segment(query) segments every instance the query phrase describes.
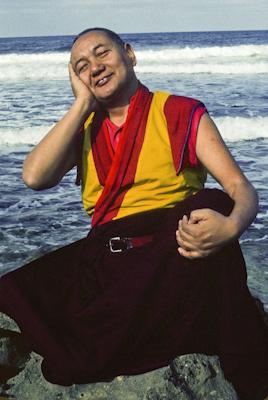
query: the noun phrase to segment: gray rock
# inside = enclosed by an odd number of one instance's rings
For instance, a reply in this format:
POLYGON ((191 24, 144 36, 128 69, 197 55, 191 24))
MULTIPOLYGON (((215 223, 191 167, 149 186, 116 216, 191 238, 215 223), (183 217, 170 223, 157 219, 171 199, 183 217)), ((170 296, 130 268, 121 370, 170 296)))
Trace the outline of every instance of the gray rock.
POLYGON ((5 382, 11 377, 16 375, 23 369, 24 369, 29 359, 29 352, 26 347, 23 338, 21 334, 17 332, 5 329, 0 328, 0 384, 5 382))
POLYGON ((10 375, 0 374, 0 395, 22 400, 142 400, 237 400, 236 394, 232 386, 224 378, 217 356, 209 356, 197 354, 186 355, 178 357, 167 367, 136 376, 120 376, 111 381, 93 384, 75 385, 68 387, 64 387, 47 382, 42 375, 40 368, 42 357, 32 352, 29 354, 23 344, 22 337, 16 324, 4 314, 0 314, 0 325, 2 329, 0 336, 0 368, 9 368, 10 375))
POLYGON ((208 400, 233 400, 237 399, 236 392, 230 383, 226 381, 220 366, 219 360, 217 356, 208 356, 200 354, 191 354, 178 357, 172 361, 164 376, 164 381, 160 388, 153 388, 147 396, 147 400, 168 399, 193 400, 205 399, 208 400))
POLYGON ((2 329, 6 329, 11 331, 20 332, 20 330, 18 326, 14 320, 9 317, 9 316, 5 314, 0 312, 0 326, 2 329))

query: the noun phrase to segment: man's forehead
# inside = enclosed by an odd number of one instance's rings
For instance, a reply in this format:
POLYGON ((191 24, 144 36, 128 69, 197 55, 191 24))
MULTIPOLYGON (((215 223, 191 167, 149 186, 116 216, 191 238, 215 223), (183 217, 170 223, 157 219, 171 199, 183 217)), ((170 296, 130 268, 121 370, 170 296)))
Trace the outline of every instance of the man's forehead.
POLYGON ((112 39, 104 32, 95 30, 97 31, 91 31, 84 34, 80 37, 77 39, 72 48, 72 50, 74 50, 82 45, 86 45, 90 48, 94 48, 95 45, 104 44, 108 44, 114 43, 112 39))
POLYGON ((92 31, 84 34, 76 40, 71 50, 71 61, 74 62, 79 58, 85 53, 92 52, 101 46, 109 45, 114 46, 114 42, 113 41, 105 32, 99 31, 95 30, 97 31, 92 31))

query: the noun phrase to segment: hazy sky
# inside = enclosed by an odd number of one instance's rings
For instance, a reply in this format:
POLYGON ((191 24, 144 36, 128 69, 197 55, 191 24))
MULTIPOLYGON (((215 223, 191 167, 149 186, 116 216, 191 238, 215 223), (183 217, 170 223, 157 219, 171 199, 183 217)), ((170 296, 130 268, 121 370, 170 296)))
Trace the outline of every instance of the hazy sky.
POLYGON ((268 29, 268 0, 0 0, 0 37, 13 36, 62 35, 75 34, 86 28, 94 26, 104 26, 121 33, 144 32, 226 30, 268 29))

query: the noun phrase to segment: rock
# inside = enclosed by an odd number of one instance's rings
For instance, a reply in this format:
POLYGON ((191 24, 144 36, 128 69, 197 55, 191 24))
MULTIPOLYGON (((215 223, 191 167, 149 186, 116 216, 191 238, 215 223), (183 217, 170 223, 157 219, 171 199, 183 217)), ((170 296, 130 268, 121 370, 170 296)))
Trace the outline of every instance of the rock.
POLYGON ((165 372, 164 381, 159 388, 152 389, 147 395, 147 400, 170 399, 191 400, 195 399, 218 400, 233 400, 237 399, 236 392, 230 383, 226 381, 220 366, 219 360, 217 356, 208 356, 200 354, 191 354, 178 357, 172 361, 169 367, 165 372))
POLYGON ((70 387, 64 387, 51 384, 44 379, 40 371, 41 357, 33 353, 31 357, 23 371, 8 381, 8 387, 5 394, 20 400, 135 400, 199 400, 203 399, 210 400, 238 400, 234 390, 230 384, 224 380, 221 370, 219 368, 217 357, 208 357, 204 355, 189 355, 176 358, 170 367, 162 368, 142 375, 117 377, 112 382, 80 385, 74 385, 70 387), (194 370, 198 365, 198 372, 195 376, 194 370), (190 379, 186 378, 189 372, 191 375, 190 379), (212 368, 209 372, 207 368, 212 368))
POLYGON ((18 326, 8 317, 0 313, 0 396, 21 400, 141 400, 237 400, 237 396, 231 384, 225 380, 219 361, 218 356, 209 356, 198 354, 183 355, 174 359, 169 366, 140 375, 118 377, 111 381, 93 384, 75 385, 68 387, 64 387, 47 382, 42 375, 40 366, 42 357, 32 352, 28 352, 23 342, 23 338, 19 331, 18 326))
POLYGON ((0 386, 1 390, 0 397, 2 393, 9 386, 5 383, 12 377, 18 375, 20 371, 26 367, 27 362, 30 358, 29 352, 27 348, 23 339, 23 336, 19 333, 19 329, 16 323, 10 318, 4 314, 0 313, 0 379, 0 386))
POLYGON ((0 326, 2 329, 6 329, 11 331, 20 332, 20 330, 18 326, 14 320, 9 317, 9 316, 5 314, 0 312, 0 326))
POLYGON ((3 383, 13 376, 17 375, 26 365, 26 364, 29 359, 29 352, 26 347, 23 339, 22 335, 16 332, 0 328, 0 383, 3 383))

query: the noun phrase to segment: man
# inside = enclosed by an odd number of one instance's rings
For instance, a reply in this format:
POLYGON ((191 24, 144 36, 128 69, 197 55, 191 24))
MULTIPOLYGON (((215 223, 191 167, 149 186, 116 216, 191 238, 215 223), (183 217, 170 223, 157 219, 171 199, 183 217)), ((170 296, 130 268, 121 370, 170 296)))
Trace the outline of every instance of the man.
POLYGON ((236 240, 252 221, 257 213, 257 194, 231 156, 203 104, 196 100, 159 93, 153 94, 138 81, 134 71, 136 59, 131 45, 123 42, 115 33, 101 28, 95 28, 80 33, 72 46, 69 73, 75 99, 70 109, 28 156, 24 164, 23 179, 29 187, 39 190, 55 186, 68 171, 76 165, 82 180, 82 192, 85 209, 92 217, 92 230, 87 238, 50 254, 5 277, 0 287, 12 300, 12 306, 2 299, 2 309, 20 321, 31 347, 44 356, 42 368, 46 378, 52 382, 63 384, 100 381, 121 374, 139 373, 165 365, 177 355, 189 352, 203 352, 209 354, 219 354, 227 378, 231 380, 243 399, 258 399, 256 392, 268 376, 264 361, 268 350, 267 332, 257 313, 247 288, 243 260, 236 240), (202 190, 206 170, 215 177, 230 197, 219 191, 202 190), (31 289, 33 279, 38 282, 38 290, 31 289), (15 306, 16 302, 22 307, 18 312, 15 306), (26 326, 31 320, 34 330, 26 326), (51 295, 46 296, 48 287, 51 295))
MULTIPOLYGON (((86 117, 95 109, 96 101, 103 104, 109 115, 110 120, 118 127, 125 122, 130 101, 139 86, 133 68, 136 63, 136 59, 132 48, 129 44, 121 45, 121 48, 102 32, 94 30, 84 34, 74 43, 69 68, 72 87, 76 98, 70 110, 60 122, 54 127, 37 147, 30 153, 25 162, 23 177, 27 185, 34 189, 40 190, 56 185, 61 179, 79 160, 79 139, 77 134, 86 117), (89 49, 88 43, 89 37, 92 44, 89 49)), ((189 227, 185 218, 181 221, 177 237, 179 241, 185 241, 185 245, 178 248, 183 256, 196 257, 207 255, 215 249, 238 236, 245 230, 255 217, 257 212, 257 195, 252 185, 248 182, 235 163, 224 145, 216 128, 208 115, 204 115, 200 122, 197 139, 196 148, 197 158, 220 183, 235 202, 235 206, 230 216, 222 222, 222 216, 218 214, 208 215, 198 212, 198 216, 194 213, 190 222, 195 222, 200 218, 207 222, 201 227, 209 232, 204 232, 203 236, 211 235, 210 241, 205 240, 202 244, 202 237, 198 231, 195 235, 195 229, 200 226, 189 227), (192 233, 194 240, 189 239, 192 233)))

